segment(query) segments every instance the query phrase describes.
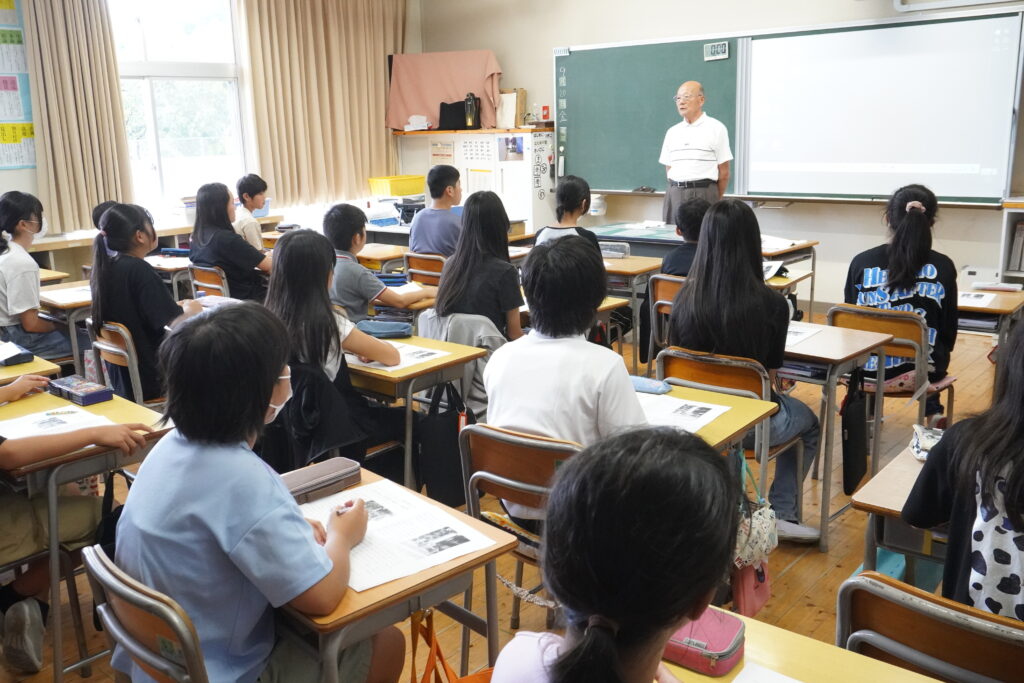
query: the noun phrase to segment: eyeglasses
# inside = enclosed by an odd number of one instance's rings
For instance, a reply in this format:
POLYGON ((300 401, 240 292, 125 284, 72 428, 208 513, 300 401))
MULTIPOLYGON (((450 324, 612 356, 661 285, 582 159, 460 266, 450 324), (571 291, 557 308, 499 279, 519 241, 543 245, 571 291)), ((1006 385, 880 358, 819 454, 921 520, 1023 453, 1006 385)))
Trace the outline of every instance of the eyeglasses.
POLYGON ((699 95, 687 95, 681 96, 677 95, 672 98, 674 102, 687 102, 698 97, 702 97, 699 95))

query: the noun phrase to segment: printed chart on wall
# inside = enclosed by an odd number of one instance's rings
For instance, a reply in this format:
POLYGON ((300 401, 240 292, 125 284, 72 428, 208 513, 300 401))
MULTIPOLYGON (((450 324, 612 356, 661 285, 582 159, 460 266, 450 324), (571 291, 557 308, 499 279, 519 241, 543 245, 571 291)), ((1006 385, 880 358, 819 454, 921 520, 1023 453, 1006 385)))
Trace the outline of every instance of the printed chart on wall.
POLYGON ((30 168, 36 166, 34 129, 32 115, 26 52, 24 42, 24 33, 20 10, 16 0, 0 0, 0 169, 30 168))

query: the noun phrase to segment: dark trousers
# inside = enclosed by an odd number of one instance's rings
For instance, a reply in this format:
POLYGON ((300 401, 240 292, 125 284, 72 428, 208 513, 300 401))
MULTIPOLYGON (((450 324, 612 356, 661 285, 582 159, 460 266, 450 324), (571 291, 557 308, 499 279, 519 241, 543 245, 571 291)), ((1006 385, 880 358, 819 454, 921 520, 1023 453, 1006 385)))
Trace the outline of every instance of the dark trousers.
POLYGON ((710 203, 720 200, 717 181, 705 187, 698 187, 688 188, 669 186, 666 191, 663 207, 663 219, 665 223, 675 225, 675 215, 679 205, 691 198, 703 198, 710 203))

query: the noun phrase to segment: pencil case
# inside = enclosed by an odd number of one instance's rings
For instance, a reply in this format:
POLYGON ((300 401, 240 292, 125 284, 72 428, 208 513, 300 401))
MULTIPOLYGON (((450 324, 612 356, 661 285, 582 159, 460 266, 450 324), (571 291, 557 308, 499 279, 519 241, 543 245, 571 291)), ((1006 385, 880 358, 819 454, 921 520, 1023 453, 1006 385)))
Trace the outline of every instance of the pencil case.
POLYGON ((112 400, 114 393, 112 389, 106 386, 92 382, 79 375, 72 375, 67 377, 51 380, 48 387, 50 393, 66 399, 78 405, 87 406, 106 401, 112 400))
POLYGON ((743 621, 731 614, 716 609, 708 608, 700 618, 687 624, 675 632, 668 641, 664 654, 665 659, 691 670, 710 676, 722 676, 730 672, 743 657, 745 636, 745 627, 743 621))
POLYGON ((361 469, 360 464, 348 458, 337 457, 280 475, 298 504, 302 504, 322 498, 355 485, 361 482, 361 469))
POLYGON ((171 256, 190 256, 190 249, 186 248, 169 247, 165 247, 160 250, 160 255, 171 256))
POLYGON ((376 320, 363 320, 356 324, 356 328, 368 335, 379 339, 406 338, 412 336, 412 324, 403 322, 376 320))

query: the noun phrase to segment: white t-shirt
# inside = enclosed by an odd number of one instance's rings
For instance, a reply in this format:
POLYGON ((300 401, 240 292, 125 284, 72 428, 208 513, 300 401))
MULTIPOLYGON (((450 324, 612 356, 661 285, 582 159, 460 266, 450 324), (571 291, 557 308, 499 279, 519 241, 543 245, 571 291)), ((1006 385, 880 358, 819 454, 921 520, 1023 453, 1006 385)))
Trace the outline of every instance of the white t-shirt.
POLYGON ((718 165, 733 159, 729 143, 727 130, 723 123, 703 113, 695 122, 689 123, 684 119, 670 128, 666 133, 658 163, 669 167, 668 178, 678 182, 706 179, 719 180, 718 165))
POLYGON ((519 631, 514 637, 502 650, 495 664, 490 683, 548 683, 550 679, 550 668, 558 658, 564 638, 556 634, 544 632, 540 633, 519 631))
POLYGON ((243 206, 238 206, 236 209, 236 218, 232 225, 236 233, 240 235, 250 244, 256 248, 262 250, 263 248, 261 225, 248 209, 243 206))
POLYGON ((335 379, 340 368, 343 351, 340 347, 355 328, 355 324, 350 321, 347 317, 336 310, 334 312, 335 322, 337 326, 339 339, 339 345, 336 352, 329 354, 326 362, 324 366, 324 372, 332 382, 335 379))
POLYGON ((40 267, 22 246, 12 241, 8 241, 8 250, 0 255, 0 326, 6 327, 20 324, 20 313, 40 307, 40 267))
MULTIPOLYGON (((485 367, 483 378, 488 399, 487 421, 490 425, 531 434, 571 441, 587 446, 612 434, 647 423, 622 357, 610 349, 588 342, 584 336, 553 338, 532 330, 528 335, 506 344, 495 351, 485 367)), ((514 515, 528 519, 543 519, 542 511, 510 505, 509 511, 514 515)))

